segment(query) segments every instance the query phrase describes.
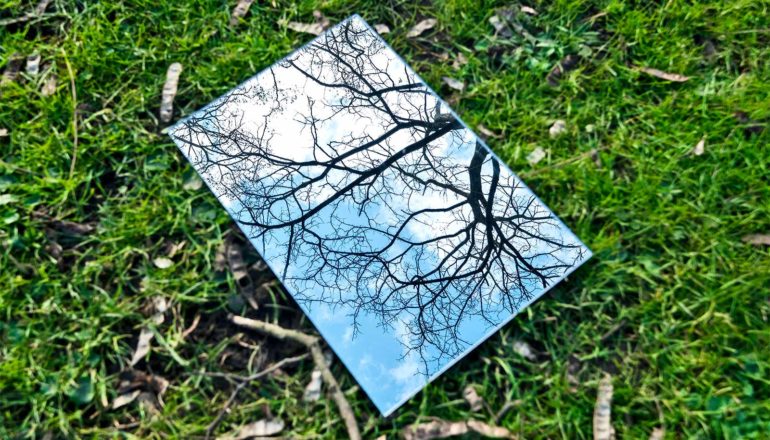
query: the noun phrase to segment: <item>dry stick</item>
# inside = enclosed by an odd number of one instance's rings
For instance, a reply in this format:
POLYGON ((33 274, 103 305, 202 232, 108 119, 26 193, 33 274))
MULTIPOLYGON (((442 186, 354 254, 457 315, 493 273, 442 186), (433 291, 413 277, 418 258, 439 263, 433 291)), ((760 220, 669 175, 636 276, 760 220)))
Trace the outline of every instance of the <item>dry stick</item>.
POLYGON ((65 51, 62 49, 70 81, 72 100, 72 110, 73 114, 72 117, 73 137, 74 135, 72 156, 69 173, 69 179, 72 179, 77 158, 78 142, 77 104, 77 94, 74 76, 71 66, 65 51))
POLYGON ((361 435, 352 408, 342 392, 336 379, 329 368, 319 343, 319 338, 299 331, 284 328, 278 325, 229 314, 228 319, 236 325, 243 327, 283 340, 292 340, 306 346, 310 351, 316 366, 320 369, 321 373, 331 392, 332 397, 339 409, 341 416, 345 422, 349 438, 353 440, 361 440, 361 435))
POLYGON ((308 354, 305 354, 293 357, 286 358, 274 364, 259 372, 249 376, 244 377, 240 376, 228 375, 228 378, 236 379, 241 381, 234 389, 225 404, 216 417, 208 426, 206 430, 205 438, 209 439, 214 431, 224 418, 229 411, 230 407, 235 400, 239 392, 247 385, 253 381, 258 379, 278 369, 287 364, 297 362, 306 358, 308 354))

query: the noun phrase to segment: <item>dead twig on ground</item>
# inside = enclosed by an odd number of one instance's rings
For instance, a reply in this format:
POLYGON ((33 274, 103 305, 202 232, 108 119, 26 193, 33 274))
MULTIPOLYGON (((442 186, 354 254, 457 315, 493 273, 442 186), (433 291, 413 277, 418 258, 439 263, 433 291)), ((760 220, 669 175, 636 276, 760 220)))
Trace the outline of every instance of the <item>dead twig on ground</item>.
POLYGON ((278 325, 229 314, 228 319, 236 325, 268 335, 281 340, 292 340, 305 346, 309 349, 315 364, 320 369, 324 381, 328 386, 332 397, 339 409, 341 416, 345 422, 349 438, 353 440, 361 440, 361 435, 352 408, 345 397, 325 358, 319 342, 319 338, 299 331, 284 328, 278 325))

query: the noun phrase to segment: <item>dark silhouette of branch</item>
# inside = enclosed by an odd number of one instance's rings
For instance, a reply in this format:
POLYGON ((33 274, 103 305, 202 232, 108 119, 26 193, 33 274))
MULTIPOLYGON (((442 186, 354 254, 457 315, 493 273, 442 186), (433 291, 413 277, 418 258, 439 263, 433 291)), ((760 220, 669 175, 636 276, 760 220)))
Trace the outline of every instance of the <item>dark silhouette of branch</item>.
POLYGON ((447 110, 443 103, 367 28, 348 20, 280 63, 272 70, 179 124, 173 133, 188 157, 220 196, 230 201, 231 212, 254 241, 269 249, 284 282, 291 285, 298 301, 340 308, 350 314, 357 333, 361 316, 375 316, 381 326, 391 327, 398 322, 406 324, 407 334, 401 336, 407 353, 418 352, 426 374, 442 361, 460 354, 470 343, 461 337, 462 323, 478 318, 492 327, 533 298, 535 294, 562 277, 583 255, 583 248, 521 182, 447 110))

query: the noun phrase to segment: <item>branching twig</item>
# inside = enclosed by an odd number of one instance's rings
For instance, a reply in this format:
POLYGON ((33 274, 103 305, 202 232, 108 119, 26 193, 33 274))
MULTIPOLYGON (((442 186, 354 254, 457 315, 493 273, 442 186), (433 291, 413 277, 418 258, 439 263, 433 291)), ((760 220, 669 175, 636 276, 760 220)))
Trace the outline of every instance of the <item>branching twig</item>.
POLYGON ((207 426, 205 438, 209 439, 214 431, 224 418, 229 411, 230 407, 235 400, 239 392, 247 385, 253 381, 261 378, 285 365, 303 360, 307 357, 307 353, 294 357, 286 358, 276 363, 257 373, 247 376, 226 375, 227 379, 234 379, 240 381, 233 390, 230 396, 223 407, 220 411, 215 419, 207 426))
POLYGON ((318 337, 309 335, 299 331, 284 328, 274 324, 229 314, 228 319, 235 324, 282 340, 291 340, 306 346, 310 351, 316 365, 320 370, 324 380, 327 384, 334 400, 346 425, 349 438, 353 440, 361 440, 361 435, 352 408, 341 390, 324 357, 318 337))

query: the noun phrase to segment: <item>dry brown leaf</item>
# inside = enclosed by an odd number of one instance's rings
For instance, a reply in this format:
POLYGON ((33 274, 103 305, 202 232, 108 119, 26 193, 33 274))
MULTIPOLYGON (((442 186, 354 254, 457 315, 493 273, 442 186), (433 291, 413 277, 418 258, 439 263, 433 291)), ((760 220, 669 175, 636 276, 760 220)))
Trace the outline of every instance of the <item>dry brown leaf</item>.
POLYGON ((442 77, 442 81, 448 86, 454 90, 463 91, 465 87, 465 83, 459 80, 453 78, 447 77, 442 77))
POLYGON ((546 156, 546 152, 545 151, 542 147, 538 146, 531 153, 527 155, 527 161, 532 165, 534 165, 540 162, 546 156))
POLYGON ((421 35, 425 32, 435 27, 438 23, 437 19, 433 18, 429 18, 423 20, 419 22, 408 31, 406 35, 407 38, 413 38, 417 37, 421 35))
POLYGON ((168 309, 168 302, 164 297, 160 296, 156 296, 151 299, 152 309, 153 311, 151 319, 157 326, 163 323, 165 318, 164 314, 168 309))
POLYGON ((468 60, 462 52, 458 52, 453 62, 452 67, 456 70, 460 68, 468 63, 468 60))
MULTIPOLYGON (((151 341, 154 336, 154 332, 148 327, 146 326, 141 329, 136 348, 131 360, 130 365, 133 366, 143 359, 149 351, 151 346, 151 341)), ((156 296, 151 299, 150 305, 151 320, 155 325, 159 325, 163 323, 165 318, 164 315, 168 307, 168 303, 164 297, 160 296, 156 296)))
POLYGON ((763 245, 770 246, 770 234, 749 234, 742 237, 742 241, 749 244, 758 246, 763 245))
POLYGON ((579 55, 569 54, 562 59, 559 63, 552 68, 546 78, 547 83, 551 86, 554 87, 558 86, 561 78, 564 74, 576 68, 580 59, 579 55))
POLYGON ((380 35, 389 33, 390 31, 390 27, 385 24, 375 24, 374 26, 374 30, 380 35))
POLYGON ((166 257, 158 257, 153 260, 153 264, 158 268, 161 269, 165 269, 170 267, 173 265, 173 261, 170 259, 166 257))
POLYGON ((496 34, 500 34, 503 38, 510 38, 513 34, 511 30, 508 27, 504 20, 497 15, 493 15, 493 16, 489 18, 489 22, 495 29, 496 34))
POLYGON ((283 421, 279 419, 264 419, 245 425, 238 429, 232 432, 216 438, 219 440, 243 440, 255 437, 263 437, 272 436, 280 433, 284 429, 285 425, 283 421))
POLYGON ((658 427, 654 428, 650 435, 649 440, 663 440, 665 436, 665 428, 661 427, 658 427))
POLYGON ((116 397, 111 406, 112 409, 116 409, 122 407, 131 403, 137 398, 142 391, 139 389, 135 390, 125 394, 122 394, 116 397))
POLYGON ((554 122, 549 129, 549 134, 551 138, 557 137, 566 131, 567 127, 566 122, 560 119, 554 122))
POLYGON ((471 411, 476 412, 480 411, 483 407, 484 401, 478 394, 474 386, 468 384, 463 391, 463 397, 469 405, 471 411))
POLYGON ((285 24, 287 28, 296 32, 302 33, 306 33, 315 35, 319 35, 331 25, 331 22, 320 11, 316 10, 313 14, 316 20, 314 23, 289 22, 285 24))
POLYGON ((535 16, 539 15, 537 11, 533 8, 529 6, 521 6, 520 9, 522 12, 527 14, 535 16))
POLYGON ((170 246, 169 245, 168 256, 169 258, 173 258, 181 249, 183 249, 187 242, 183 240, 170 246))
POLYGON ((437 419, 430 422, 419 424, 409 425, 402 430, 402 434, 405 440, 424 440, 439 439, 457 436, 464 435, 470 432, 474 432, 480 435, 492 438, 515 438, 507 429, 474 420, 454 422, 437 419))
POLYGON ((657 78, 669 81, 676 82, 683 82, 687 81, 691 78, 683 75, 665 72, 657 69, 645 67, 638 67, 638 70, 642 72, 657 78))
POLYGON ((56 74, 52 73, 46 78, 41 89, 41 94, 45 97, 51 96, 56 92, 57 86, 57 78, 56 74))
POLYGON ((692 154, 696 156, 701 156, 705 151, 705 137, 700 139, 700 140, 691 151, 691 155, 692 154))
POLYGON ((230 26, 236 26, 245 15, 247 14, 250 7, 254 0, 239 0, 232 12, 230 20, 230 26))
POLYGON ((319 369, 314 369, 311 374, 311 379, 307 385, 304 391, 303 396, 303 400, 307 402, 314 402, 319 400, 321 396, 322 384, 322 373, 319 369))
POLYGON ((518 354, 528 360, 532 361, 536 361, 537 359, 536 353, 528 343, 523 341, 518 340, 513 343, 513 350, 518 354))
POLYGON ((12 82, 16 80, 23 64, 24 64, 24 59, 21 55, 17 53, 13 53, 8 59, 5 69, 2 76, 2 80, 0 80, 0 85, 12 82))
POLYGON ((132 357, 130 364, 132 366, 136 365, 140 361, 146 356, 149 351, 151 346, 150 343, 154 336, 154 333, 147 327, 143 327, 140 332, 136 348, 132 357))
POLYGON ((177 92, 179 77, 183 69, 181 63, 175 62, 170 65, 167 70, 166 79, 162 91, 162 97, 160 109, 160 118, 162 122, 167 123, 171 121, 173 113, 173 102, 177 92))
POLYGON ((41 58, 39 54, 33 53, 27 57, 25 70, 28 75, 34 76, 38 75, 39 71, 41 58))
POLYGON ((614 439, 614 430, 611 424, 611 405, 613 393, 612 377, 606 373, 599 383, 593 417, 593 436, 594 440, 609 440, 614 439))

